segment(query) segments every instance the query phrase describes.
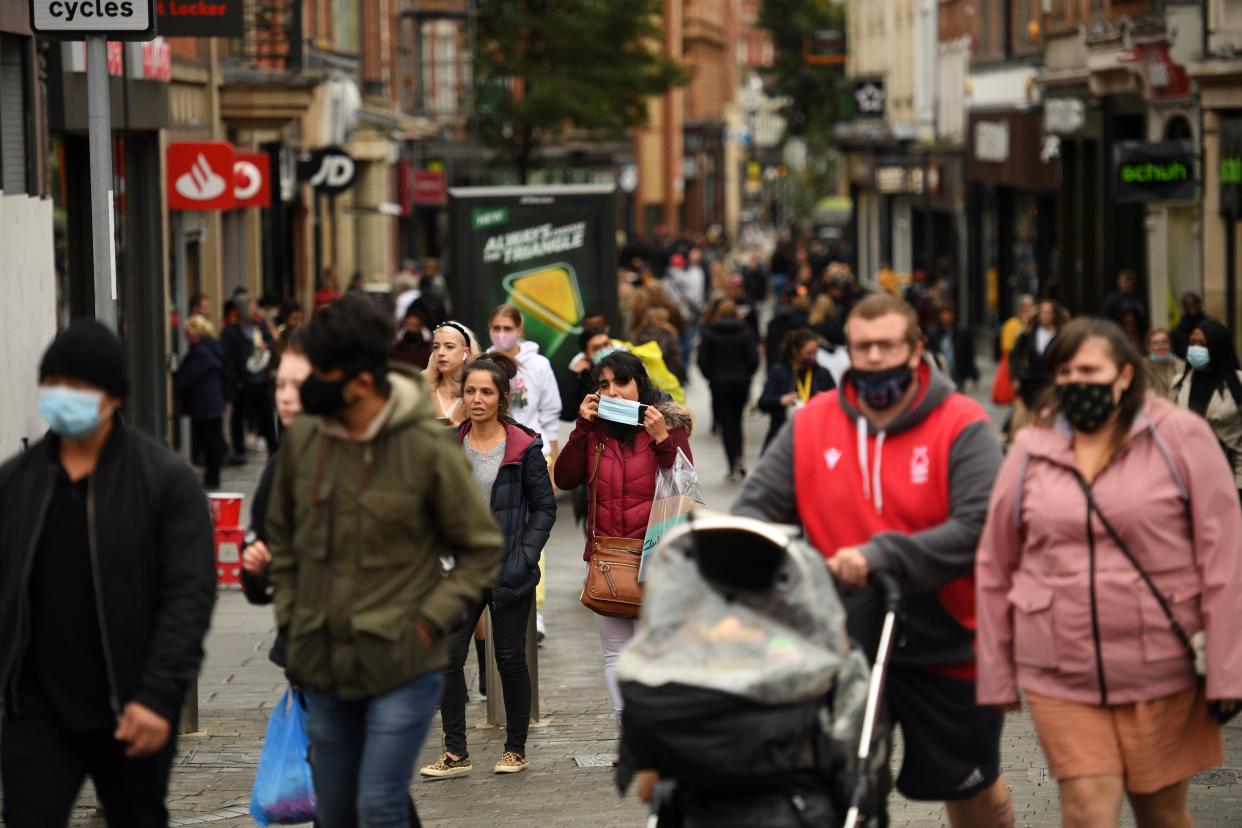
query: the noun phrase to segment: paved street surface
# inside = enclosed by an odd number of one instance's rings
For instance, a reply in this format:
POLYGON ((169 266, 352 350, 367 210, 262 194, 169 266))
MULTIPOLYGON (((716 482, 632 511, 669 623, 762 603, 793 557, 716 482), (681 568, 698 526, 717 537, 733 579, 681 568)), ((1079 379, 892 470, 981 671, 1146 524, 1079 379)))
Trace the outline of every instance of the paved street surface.
MULTIPOLYGON (((592 616, 578 602, 583 567, 581 529, 573 524, 570 504, 564 499, 547 555, 548 597, 544 609, 548 631, 539 664, 542 720, 533 727, 527 749, 532 766, 527 773, 503 777, 489 772, 503 749, 503 731, 484 727, 485 706, 477 691, 473 654, 468 665, 472 700, 468 708, 474 774, 463 779, 415 784, 413 791, 425 826, 641 826, 645 812, 632 798, 620 799, 610 773, 616 729, 601 674, 600 648, 592 616)), ((238 591, 221 592, 199 688, 201 703, 200 731, 182 738, 171 785, 172 825, 253 826, 246 812, 269 709, 284 689, 283 676, 266 658, 274 633, 270 609, 249 607, 238 591)), ((1055 784, 1049 778, 1027 715, 1012 715, 1009 720, 1003 754, 1020 826, 1058 826, 1055 784)), ((1192 787, 1191 806, 1199 826, 1242 826, 1242 721, 1227 730, 1227 767, 1202 775, 1192 787)), ((690 405, 698 416, 694 453, 711 508, 727 509, 739 486, 725 482, 725 465, 719 441, 710 434, 710 404, 702 380, 690 388, 690 405)), ((937 826, 945 824, 939 809, 893 797, 891 810, 895 826, 937 826)), ((753 467, 768 421, 757 412, 747 417, 747 454, 753 467)), ((256 463, 230 474, 226 486, 250 492, 261 469, 256 463)), ((74 819, 79 824, 98 824, 91 795, 85 792, 74 819)), ((438 756, 440 731, 437 720, 420 764, 438 756)), ((1123 824, 1134 825, 1128 812, 1123 824)))

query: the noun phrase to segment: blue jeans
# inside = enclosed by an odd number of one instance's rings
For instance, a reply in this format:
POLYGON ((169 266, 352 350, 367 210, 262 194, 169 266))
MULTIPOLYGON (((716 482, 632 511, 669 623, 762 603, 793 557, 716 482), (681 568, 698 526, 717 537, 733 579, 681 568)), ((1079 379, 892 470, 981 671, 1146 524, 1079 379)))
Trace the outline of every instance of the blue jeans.
POLYGON ((313 750, 313 775, 317 798, 317 821, 321 828, 406 828, 409 824, 409 789, 418 756, 441 698, 444 682, 442 672, 426 674, 405 685, 378 697, 348 702, 314 691, 307 691, 308 728, 313 750))

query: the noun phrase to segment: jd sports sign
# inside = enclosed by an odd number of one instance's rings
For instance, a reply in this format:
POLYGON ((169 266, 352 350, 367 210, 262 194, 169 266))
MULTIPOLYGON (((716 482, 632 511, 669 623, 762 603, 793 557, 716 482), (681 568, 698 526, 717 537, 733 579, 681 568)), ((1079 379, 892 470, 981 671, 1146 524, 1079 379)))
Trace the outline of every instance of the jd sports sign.
POLYGON ((1113 183, 1114 201, 1121 203, 1137 203, 1193 200, 1196 195, 1196 179, 1195 172, 1196 154, 1193 142, 1177 141, 1151 143, 1128 141, 1114 144, 1114 170, 1113 183))
POLYGON ((111 40, 151 40, 156 33, 154 6, 153 0, 30 0, 30 13, 31 27, 36 35, 46 38, 66 40, 79 40, 92 35, 105 35, 111 40))
POLYGON ((300 180, 310 184, 317 192, 334 195, 349 189, 356 177, 356 161, 340 147, 327 147, 314 150, 308 158, 298 163, 298 176, 300 180))

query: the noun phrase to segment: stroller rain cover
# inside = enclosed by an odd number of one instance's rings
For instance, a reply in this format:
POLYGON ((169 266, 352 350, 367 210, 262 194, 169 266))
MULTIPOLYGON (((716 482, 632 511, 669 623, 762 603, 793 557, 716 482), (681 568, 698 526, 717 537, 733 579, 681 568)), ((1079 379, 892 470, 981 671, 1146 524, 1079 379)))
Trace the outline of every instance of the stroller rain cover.
POLYGON ((862 655, 852 652, 845 628, 846 615, 821 556, 805 543, 768 524, 744 518, 698 513, 667 537, 653 556, 636 635, 620 655, 617 671, 626 703, 623 716, 624 764, 659 770, 699 788, 762 790, 793 771, 820 764, 808 761, 809 744, 818 737, 835 746, 849 744, 860 730, 868 670, 862 655))

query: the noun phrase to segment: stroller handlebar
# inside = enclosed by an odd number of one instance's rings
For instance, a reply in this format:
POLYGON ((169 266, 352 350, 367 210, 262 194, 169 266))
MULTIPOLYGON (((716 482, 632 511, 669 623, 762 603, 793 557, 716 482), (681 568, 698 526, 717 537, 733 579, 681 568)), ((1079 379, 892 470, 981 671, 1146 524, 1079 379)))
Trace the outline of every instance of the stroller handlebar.
POLYGON ((870 583, 876 587, 882 595, 885 612, 897 612, 901 606, 902 600, 901 588, 897 580, 891 573, 883 571, 872 571, 869 577, 870 583))

